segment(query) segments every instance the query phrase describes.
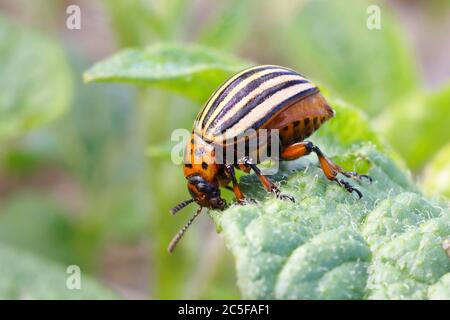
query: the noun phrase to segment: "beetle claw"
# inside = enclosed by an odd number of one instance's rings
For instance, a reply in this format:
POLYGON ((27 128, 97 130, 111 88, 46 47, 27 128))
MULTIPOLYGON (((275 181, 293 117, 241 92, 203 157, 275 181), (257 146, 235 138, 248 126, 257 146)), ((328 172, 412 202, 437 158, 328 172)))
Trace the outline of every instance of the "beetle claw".
POLYGON ((369 175, 363 174, 359 174, 356 172, 342 172, 346 177, 354 179, 358 181, 362 181, 363 179, 363 178, 368 180, 370 184, 371 183, 373 182, 372 176, 371 178, 369 175))
POLYGON ((363 196, 362 193, 357 189, 352 187, 350 192, 354 192, 357 193, 357 194, 360 200, 363 196))
POLYGON ((277 193, 276 195, 278 199, 285 200, 287 199, 293 202, 294 204, 295 202, 295 198, 289 195, 281 193, 277 193))
POLYGON ((240 205, 244 205, 249 203, 252 204, 257 203, 257 201, 255 199, 251 198, 246 198, 239 200, 238 198, 237 203, 240 205))
POLYGON ((294 197, 291 196, 286 194, 281 193, 281 191, 274 185, 272 185, 271 192, 275 194, 277 198, 277 199, 284 200, 288 199, 289 200, 295 203, 295 201, 294 197))
POLYGON ((361 191, 356 188, 355 189, 352 185, 345 181, 341 179, 340 180, 336 179, 335 181, 341 186, 345 188, 349 193, 353 193, 354 191, 358 196, 360 200, 363 196, 361 192, 361 191))
POLYGON ((362 178, 364 178, 368 180, 370 184, 371 183, 373 182, 373 178, 372 177, 368 175, 363 174, 359 176, 362 178))

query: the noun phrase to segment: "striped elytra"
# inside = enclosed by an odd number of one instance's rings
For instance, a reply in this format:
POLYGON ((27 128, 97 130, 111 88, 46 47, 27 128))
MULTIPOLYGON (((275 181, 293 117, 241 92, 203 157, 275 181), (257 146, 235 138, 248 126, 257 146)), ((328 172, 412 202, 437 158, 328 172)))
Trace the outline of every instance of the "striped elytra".
MULTIPOLYGON (((262 128, 271 129, 282 129, 272 120, 279 114, 292 107, 297 103, 309 97, 317 95, 321 97, 318 88, 307 79, 295 71, 279 66, 269 65, 265 66, 258 66, 247 69, 237 74, 221 85, 213 94, 197 117, 193 132, 203 137, 206 141, 220 143, 225 137, 229 139, 242 133, 249 129, 257 130, 262 128)), ((318 103, 305 103, 292 114, 292 122, 297 121, 304 122, 307 118, 312 122, 311 126, 301 126, 301 131, 297 135, 304 138, 319 128, 320 124, 333 116, 333 112, 324 100, 316 99, 318 103)))
MULTIPOLYGON (((342 179, 337 178, 338 174, 359 180, 370 177, 346 171, 326 157, 318 147, 305 140, 326 121, 334 116, 334 112, 316 86, 302 75, 290 69, 272 65, 250 67, 233 76, 222 84, 211 96, 197 116, 191 136, 185 148, 184 163, 184 173, 191 198, 182 202, 171 210, 173 214, 190 203, 195 202, 202 208, 221 209, 225 208, 225 202, 221 197, 221 188, 226 188, 233 192, 238 202, 244 204, 246 198, 242 192, 234 170, 242 170, 247 173, 253 171, 265 189, 276 194, 278 198, 294 200, 290 196, 282 194, 276 185, 256 166, 267 158, 286 161, 294 160, 312 153, 316 154, 325 176, 350 192, 362 197, 361 192, 342 179), (273 131, 277 131, 276 146, 270 136, 273 131), (278 158, 274 157, 274 148, 278 148, 278 158)), ((175 236, 168 249, 172 251, 179 240, 200 211, 197 212, 183 229, 175 236)))

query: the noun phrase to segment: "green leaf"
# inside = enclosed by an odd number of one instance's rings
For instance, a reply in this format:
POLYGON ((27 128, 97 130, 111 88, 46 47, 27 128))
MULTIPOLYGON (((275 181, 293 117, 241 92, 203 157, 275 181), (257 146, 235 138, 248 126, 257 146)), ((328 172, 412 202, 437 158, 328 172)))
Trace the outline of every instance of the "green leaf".
POLYGON ((404 41, 405 36, 400 31, 386 6, 379 3, 381 15, 381 30, 369 30, 365 24, 370 15, 366 12, 369 5, 374 5, 373 1, 352 0, 348 1, 315 0, 306 2, 293 22, 288 21, 285 32, 277 34, 277 39, 281 38, 286 57, 292 65, 313 78, 318 79, 331 89, 333 94, 357 105, 371 114, 376 114, 387 106, 394 100, 411 91, 417 87, 417 71, 409 50, 404 41))
POLYGON ((429 287, 428 292, 430 299, 437 300, 448 300, 450 289, 450 274, 447 273, 447 274, 443 276, 440 280, 433 285, 429 287))
POLYGON ((433 156, 434 152, 448 143, 450 135, 450 127, 447 122, 450 117, 450 83, 434 92, 428 93, 416 93, 403 99, 382 113, 376 120, 376 124, 385 135, 389 141, 404 158, 411 168, 417 170, 423 165, 433 156))
POLYGON ((0 80, 0 139, 14 137, 34 128, 41 126, 61 115, 68 107, 71 96, 71 80, 69 68, 60 47, 51 40, 33 31, 15 24, 0 15, 0 69, 2 73, 0 80))
POLYGON ((0 299, 112 299, 117 298, 113 293, 103 287, 81 271, 81 289, 77 289, 69 290, 66 285, 66 281, 71 274, 66 273, 66 269, 62 266, 27 253, 0 244, 0 299))
POLYGON ((227 77, 245 67, 246 63, 215 50, 205 47, 187 45, 160 44, 141 49, 126 49, 101 62, 96 64, 83 75, 86 82, 125 82, 149 86, 157 86, 177 92, 203 103, 218 85, 227 77))
POLYGON ((450 144, 441 149, 431 161, 427 165, 424 171, 422 184, 425 191, 431 194, 438 194, 443 195, 450 198, 450 144))
POLYGON ((338 111, 335 119, 331 119, 312 139, 328 156, 348 170, 354 170, 371 175, 374 180, 372 184, 345 179, 359 189, 365 196, 360 200, 337 185, 328 181, 319 167, 315 156, 284 163, 279 173, 271 178, 280 186, 283 193, 294 195, 296 203, 276 199, 262 189, 254 175, 243 176, 241 180, 242 189, 247 196, 258 200, 257 204, 234 205, 222 212, 210 211, 218 230, 223 232, 225 243, 235 257, 238 283, 243 298, 260 299, 365 299, 450 298, 448 279, 450 272, 450 260, 443 248, 443 242, 450 233, 450 210, 447 204, 437 203, 425 197, 396 163, 376 147, 377 140, 367 121, 352 109, 342 104, 331 103, 338 111))

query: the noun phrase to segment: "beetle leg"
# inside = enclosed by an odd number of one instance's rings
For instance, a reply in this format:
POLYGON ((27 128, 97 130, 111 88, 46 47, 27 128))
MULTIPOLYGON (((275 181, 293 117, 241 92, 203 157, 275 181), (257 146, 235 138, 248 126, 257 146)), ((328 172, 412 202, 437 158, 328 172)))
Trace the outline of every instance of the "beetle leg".
POLYGON ((333 162, 323 154, 321 150, 316 146, 311 143, 310 147, 314 153, 318 156, 321 166, 326 175, 330 180, 334 180, 337 174, 340 173, 345 176, 359 181, 362 181, 363 178, 367 179, 370 182, 372 182, 372 178, 367 175, 359 174, 355 172, 346 171, 338 165, 333 162))
POLYGON ((357 172, 347 171, 342 170, 341 173, 345 176, 349 178, 356 179, 354 180, 362 181, 363 179, 363 178, 368 180, 371 184, 373 181, 372 177, 369 176, 364 174, 358 174, 357 172))
POLYGON ((337 174, 340 173, 349 178, 352 178, 358 180, 362 180, 362 178, 365 178, 372 182, 372 178, 367 175, 361 175, 355 172, 349 172, 344 170, 339 166, 326 157, 320 149, 311 142, 303 141, 305 142, 296 143, 292 145, 285 148, 281 153, 281 158, 284 160, 293 160, 309 154, 313 152, 317 155, 322 169, 324 173, 329 180, 335 181, 341 186, 345 188, 349 193, 356 192, 360 199, 362 196, 362 194, 359 190, 353 187, 347 182, 341 179, 336 178, 337 174))
POLYGON ((225 167, 227 171, 228 175, 229 174, 233 185, 232 190, 234 193, 238 202, 241 203, 243 203, 245 199, 245 197, 240 189, 237 179, 235 174, 234 167, 231 165, 226 164, 225 167))
POLYGON ((238 166, 238 168, 242 171, 246 173, 250 173, 251 169, 252 168, 247 165, 243 163, 239 163, 238 166))
POLYGON ((308 145, 313 143, 308 142, 298 142, 300 143, 295 143, 289 146, 285 147, 282 151, 279 157, 283 160, 294 160, 299 158, 303 156, 309 155, 312 151, 312 146, 308 145))
POLYGON ((356 188, 355 189, 352 185, 345 181, 341 179, 334 178, 333 180, 340 186, 344 188, 349 192, 351 193, 355 192, 358 196, 360 200, 363 196, 361 192, 356 188))
POLYGON ((293 202, 295 202, 295 199, 291 196, 284 194, 281 193, 281 192, 275 184, 270 181, 267 177, 263 175, 260 169, 254 164, 251 161, 247 156, 243 160, 244 164, 249 167, 254 171, 261 183, 268 192, 271 192, 276 194, 277 198, 282 199, 288 199, 292 201, 293 202))

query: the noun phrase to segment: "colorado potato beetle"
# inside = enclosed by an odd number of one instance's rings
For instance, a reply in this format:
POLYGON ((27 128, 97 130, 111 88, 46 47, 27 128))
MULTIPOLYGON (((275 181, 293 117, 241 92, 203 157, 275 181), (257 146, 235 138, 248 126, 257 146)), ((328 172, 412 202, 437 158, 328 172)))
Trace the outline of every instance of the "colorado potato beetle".
POLYGON ((361 199, 362 193, 346 181, 337 177, 338 173, 357 180, 364 178, 372 180, 369 176, 346 171, 326 157, 316 145, 305 140, 325 122, 334 116, 334 112, 320 92, 319 88, 299 73, 284 67, 272 65, 262 65, 243 70, 226 81, 213 93, 197 116, 190 139, 187 143, 184 156, 184 173, 191 198, 175 206, 171 211, 174 214, 189 204, 195 202, 200 206, 195 214, 170 242, 168 250, 172 251, 185 232, 204 207, 212 209, 222 209, 226 206, 220 192, 221 187, 232 190, 239 204, 246 201, 236 178, 235 169, 240 169, 247 173, 253 171, 265 189, 275 194, 278 198, 294 200, 291 196, 282 194, 277 186, 265 176, 257 165, 268 158, 273 159, 272 152, 277 150, 277 160, 287 161, 296 159, 314 152, 317 156, 321 167, 326 177, 344 188, 350 193, 355 192, 361 199), (257 143, 251 144, 252 136, 257 143), (272 133, 276 133, 275 144, 272 133), (244 151, 239 154, 238 149, 244 151))

